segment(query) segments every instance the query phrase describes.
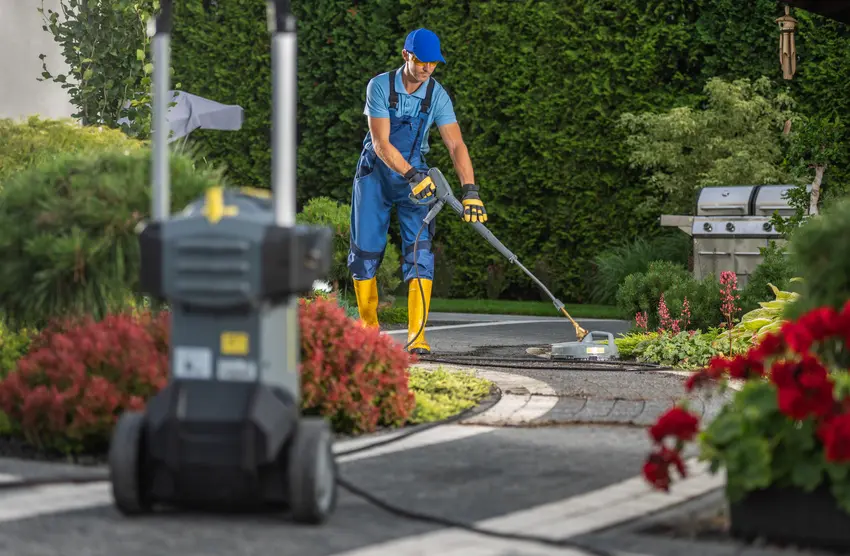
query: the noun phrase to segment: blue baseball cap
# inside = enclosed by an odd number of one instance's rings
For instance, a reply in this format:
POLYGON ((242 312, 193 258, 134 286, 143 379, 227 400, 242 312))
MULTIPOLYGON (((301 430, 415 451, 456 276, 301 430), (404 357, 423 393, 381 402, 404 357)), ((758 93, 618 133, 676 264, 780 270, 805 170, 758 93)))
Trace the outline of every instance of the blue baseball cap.
POLYGON ((420 28, 409 33, 406 38, 404 45, 404 49, 414 54, 417 59, 423 62, 441 62, 446 63, 441 51, 440 41, 436 34, 428 29, 420 28))

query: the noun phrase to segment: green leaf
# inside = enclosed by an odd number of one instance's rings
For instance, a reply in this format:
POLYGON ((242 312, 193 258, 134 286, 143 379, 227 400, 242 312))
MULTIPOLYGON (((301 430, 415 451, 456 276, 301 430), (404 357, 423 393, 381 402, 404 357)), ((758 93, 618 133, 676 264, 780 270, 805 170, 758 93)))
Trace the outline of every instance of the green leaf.
POLYGON ((764 302, 759 302, 760 306, 767 309, 772 309, 781 310, 785 306, 786 302, 781 300, 776 300, 772 301, 764 302))
POLYGON ((743 321, 740 323, 740 327, 745 330, 750 331, 755 331, 760 329, 765 326, 772 324, 774 322, 772 319, 762 318, 757 318, 747 321, 743 321))
POLYGON ((729 446, 725 454, 728 485, 738 497, 744 492, 766 487, 770 485, 772 477, 771 470, 771 452, 769 443, 767 439, 752 436, 748 436, 729 446))
POLYGON ((830 488, 831 492, 835 498, 838 506, 846 512, 850 514, 850 483, 845 481, 843 482, 832 482, 830 488))
POLYGON ((147 74, 151 74, 153 71, 153 64, 151 63, 146 63, 144 67, 144 72, 147 74))
POLYGON ((792 468, 791 477, 793 484, 809 492, 813 491, 820 483, 824 473, 823 463, 814 458, 807 459, 801 459, 795 462, 792 468))
POLYGON ((139 61, 144 61, 145 57, 145 52, 141 49, 137 49, 136 52, 136 59, 139 61))

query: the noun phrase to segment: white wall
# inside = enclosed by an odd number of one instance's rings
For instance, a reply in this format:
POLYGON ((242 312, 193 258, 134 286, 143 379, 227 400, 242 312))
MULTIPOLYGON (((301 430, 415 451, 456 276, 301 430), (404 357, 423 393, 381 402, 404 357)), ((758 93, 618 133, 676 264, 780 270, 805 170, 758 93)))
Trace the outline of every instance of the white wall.
MULTIPOLYGON (((41 0, 0 0, 0 118, 23 118, 37 113, 45 118, 69 117, 74 111, 66 91, 58 84, 51 81, 36 81, 42 72, 42 61, 37 57, 42 53, 46 55, 47 66, 52 74, 65 73, 66 67, 59 45, 55 43, 51 34, 42 30, 42 15, 36 10, 43 5, 41 0)), ((44 9, 59 10, 59 0, 44 0, 44 9)))

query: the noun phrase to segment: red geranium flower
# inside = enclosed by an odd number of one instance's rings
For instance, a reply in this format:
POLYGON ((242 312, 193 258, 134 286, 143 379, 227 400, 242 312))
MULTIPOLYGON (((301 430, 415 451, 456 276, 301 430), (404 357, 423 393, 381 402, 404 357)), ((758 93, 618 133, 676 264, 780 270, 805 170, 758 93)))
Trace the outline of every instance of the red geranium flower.
POLYGON ((775 333, 771 333, 764 336, 757 344, 750 348, 749 352, 754 359, 761 361, 763 361, 770 357, 777 355, 783 352, 785 348, 784 340, 781 334, 775 333))
POLYGON ((764 376, 764 366, 761 358, 755 357, 751 351, 746 354, 737 356, 729 362, 728 371, 731 378, 746 380, 753 378, 764 376))
POLYGON ((660 490, 668 491, 671 482, 670 471, 669 469, 672 464, 676 468, 681 477, 687 477, 686 469, 678 451, 670 449, 666 447, 661 448, 650 454, 643 467, 643 474, 645 478, 651 485, 660 490))
POLYGON ((818 430, 818 435, 824 444, 826 459, 831 462, 844 463, 850 461, 850 414, 845 413, 828 419, 822 423, 818 430))
POLYGON ((660 443, 666 437, 671 436, 682 441, 688 441, 693 439, 698 430, 698 417, 684 409, 680 407, 673 407, 663 414, 653 426, 649 430, 650 434, 655 441, 660 443))
POLYGON ((799 361, 784 361, 775 363, 772 368, 771 377, 772 382, 778 387, 778 403, 780 411, 789 417, 797 420, 804 419, 810 416, 823 417, 828 415, 834 410, 835 402, 833 395, 833 384, 826 369, 817 358, 807 354, 799 361))
POLYGON ((840 329, 841 321, 839 313, 832 307, 819 307, 808 312, 797 320, 798 327, 803 328, 814 341, 821 341, 831 337, 838 333, 840 329))
POLYGON ((781 328, 781 333, 785 341, 794 352, 802 354, 808 352, 815 339, 806 327, 795 321, 786 321, 781 328))

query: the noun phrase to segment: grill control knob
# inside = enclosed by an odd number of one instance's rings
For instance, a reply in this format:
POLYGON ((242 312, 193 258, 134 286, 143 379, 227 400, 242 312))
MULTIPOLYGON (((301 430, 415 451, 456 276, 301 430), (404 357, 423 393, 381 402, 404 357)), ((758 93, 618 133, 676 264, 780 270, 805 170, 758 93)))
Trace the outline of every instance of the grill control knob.
POLYGON ((704 231, 709 232, 713 231, 712 230, 712 226, 710 223, 706 222, 703 226, 704 231))
POLYGON ((735 231, 735 227, 733 223, 732 222, 728 222, 726 225, 726 230, 729 232, 733 232, 735 231))
POLYGON ((769 222, 767 222, 763 224, 763 230, 766 232, 771 231, 772 227, 772 224, 769 222))

